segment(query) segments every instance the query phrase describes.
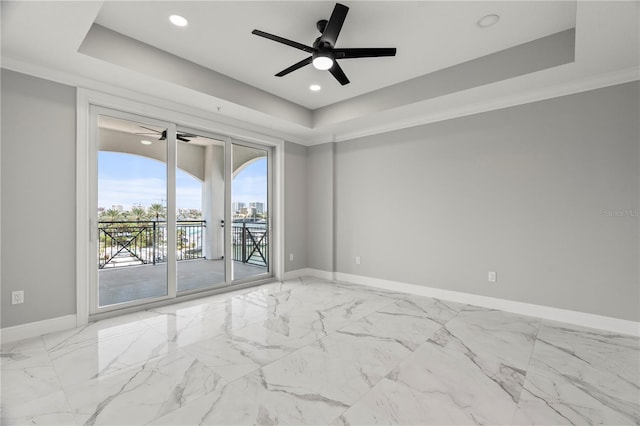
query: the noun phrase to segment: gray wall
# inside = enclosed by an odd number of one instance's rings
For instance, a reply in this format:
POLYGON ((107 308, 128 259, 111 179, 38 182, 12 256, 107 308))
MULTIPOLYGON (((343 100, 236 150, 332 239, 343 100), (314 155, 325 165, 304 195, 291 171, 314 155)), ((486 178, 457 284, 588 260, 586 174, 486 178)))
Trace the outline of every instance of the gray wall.
POLYGON ((334 159, 335 143, 312 146, 308 148, 307 171, 307 192, 308 196, 307 231, 307 244, 308 268, 332 272, 335 270, 334 261, 334 194, 334 159))
MULTIPOLYGON (((8 327, 76 313, 75 252, 75 159, 76 88, 2 69, 1 74, 2 105, 1 188, 2 200, 1 223, 2 237, 1 280, 2 311, 0 327, 8 327), (11 305, 11 292, 15 290, 25 290, 25 304, 11 305)), ((307 212, 307 187, 306 180, 307 148, 293 143, 285 143, 285 271, 307 268, 307 243, 306 234, 307 212), (288 261, 288 253, 294 253, 294 261, 288 261)))
POLYGON ((76 92, 74 88, 2 69, 1 74, 2 151, 1 156, 2 234, 1 297, 2 303, 1 326, 7 327, 76 313, 75 260, 75 190, 76 92), (11 292, 15 290, 25 290, 25 304, 11 306, 11 292))
MULTIPOLYGON (((285 143, 285 271, 308 268, 348 273, 593 313, 639 321, 640 181, 639 82, 622 85, 341 143, 308 147, 285 143), (488 270, 498 271, 498 284, 486 283, 488 270), (363 259, 360 265, 354 264, 355 255, 363 259)), ((2 69, 1 191, 2 249, 2 328, 75 313, 75 88, 2 69), (25 305, 10 305, 11 290, 25 290, 25 305)))
POLYGON ((285 168, 284 175, 285 197, 284 201, 285 207, 284 215, 285 229, 284 233, 285 247, 285 272, 307 268, 307 262, 306 230, 307 214, 307 147, 293 143, 285 142, 285 168), (294 254, 294 260, 290 261, 289 255, 294 254))
POLYGON ((338 144, 336 154, 336 270, 341 272, 598 314, 635 321, 639 321, 639 193, 639 82, 631 83, 379 135, 338 144), (487 283, 487 271, 498 271, 498 284, 487 283), (355 256, 361 256, 361 265, 355 265, 355 256))

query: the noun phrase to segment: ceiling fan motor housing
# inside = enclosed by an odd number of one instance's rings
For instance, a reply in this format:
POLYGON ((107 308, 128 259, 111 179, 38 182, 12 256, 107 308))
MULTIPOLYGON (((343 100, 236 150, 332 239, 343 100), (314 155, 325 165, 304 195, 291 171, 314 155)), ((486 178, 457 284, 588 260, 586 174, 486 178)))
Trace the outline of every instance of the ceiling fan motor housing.
POLYGON ((319 20, 316 25, 317 28, 320 33, 323 33, 327 25, 328 21, 329 20, 322 19, 324 20, 319 20))

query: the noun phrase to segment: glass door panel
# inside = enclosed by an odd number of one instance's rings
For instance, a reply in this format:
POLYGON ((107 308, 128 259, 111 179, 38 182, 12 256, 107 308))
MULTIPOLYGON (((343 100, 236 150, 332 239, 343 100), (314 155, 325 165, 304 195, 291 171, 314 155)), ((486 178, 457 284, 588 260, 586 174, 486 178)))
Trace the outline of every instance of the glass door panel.
POLYGON ((213 289, 265 279, 273 276, 271 265, 271 148, 179 127, 176 123, 93 106, 91 121, 91 151, 97 161, 93 163, 91 177, 93 206, 90 261, 92 270, 89 280, 90 315, 97 315, 107 312, 213 289))
POLYGON ((166 128, 104 115, 98 115, 98 245, 97 252, 98 284, 97 304, 99 308, 147 299, 168 296, 167 261, 167 223, 166 219, 167 181, 167 159, 166 128))
POLYGON ((177 292, 183 292, 217 287, 226 285, 224 254, 224 211, 225 193, 224 142, 192 133, 179 130, 177 134, 176 211, 176 230, 177 292))
POLYGON ((263 275, 267 276, 270 272, 270 232, 269 203, 269 149, 262 148, 232 143, 232 154, 233 176, 231 197, 232 201, 232 280, 242 280, 263 275))

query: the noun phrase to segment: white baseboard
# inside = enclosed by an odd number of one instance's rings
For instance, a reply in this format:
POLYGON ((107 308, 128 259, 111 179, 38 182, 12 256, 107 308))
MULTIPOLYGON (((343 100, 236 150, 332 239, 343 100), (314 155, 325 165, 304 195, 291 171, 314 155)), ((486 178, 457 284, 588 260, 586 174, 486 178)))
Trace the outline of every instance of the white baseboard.
POLYGON ((640 323, 636 322, 582 312, 520 302, 434 288, 343 273, 335 273, 335 280, 348 283, 359 284, 379 288, 390 291, 407 293, 494 309, 556 321, 640 337, 640 323))
POLYGON ((39 321, 29 323, 0 329, 0 341, 3 343, 11 342, 40 336, 45 334, 72 329, 77 326, 76 314, 72 314, 55 318, 39 321))
POLYGON ((295 279, 300 277, 309 276, 334 281, 336 278, 334 272, 327 271, 314 269, 310 268, 305 268, 292 271, 286 272, 284 276, 284 280, 288 280, 295 279))

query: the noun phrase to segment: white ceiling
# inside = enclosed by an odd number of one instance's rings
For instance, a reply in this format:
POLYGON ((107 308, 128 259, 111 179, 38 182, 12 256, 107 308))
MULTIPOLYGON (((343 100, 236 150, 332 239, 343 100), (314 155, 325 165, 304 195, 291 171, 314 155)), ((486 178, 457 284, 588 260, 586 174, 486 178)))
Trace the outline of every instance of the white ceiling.
POLYGON ((324 106, 542 37, 575 27, 575 2, 381 2, 377 1, 353 2, 335 47, 396 47, 398 51, 396 58, 365 58, 339 61, 352 83, 343 88, 330 74, 308 66, 282 78, 274 77, 276 73, 310 55, 307 53, 251 34, 252 29, 258 29, 309 45, 321 34, 315 29, 318 19, 329 19, 334 2, 109 2, 103 6, 96 20, 98 24, 254 86, 311 109, 324 106), (477 20, 489 13, 498 13, 502 18, 502 24, 484 30, 476 25, 477 20), (173 26, 166 17, 176 13, 187 18, 190 24, 183 28, 173 26), (311 93, 307 87, 317 81, 325 88, 318 93, 311 93))
MULTIPOLYGON (((2 2, 2 66, 67 83, 134 97, 132 92, 166 99, 205 112, 215 120, 307 144, 346 139, 355 136, 573 92, 638 79, 640 3, 636 1, 495 1, 465 1, 344 1, 350 9, 336 47, 397 47, 397 57, 342 60, 341 65, 352 82, 341 87, 328 72, 317 71, 311 65, 278 79, 272 75, 307 56, 305 52, 252 35, 251 30, 258 29, 310 45, 317 36, 316 20, 328 18, 335 3, 331 1, 234 1, 148 1, 2 2), (424 87, 457 75, 472 61, 575 27, 575 60, 510 76, 505 69, 495 69, 496 81, 486 80, 440 92, 428 91, 424 87), (98 43, 82 53, 78 51, 94 23, 125 36, 121 40, 138 41, 170 54, 162 59, 175 61, 176 71, 150 63, 136 64, 129 58, 119 57, 126 49, 98 43), (475 24, 482 16, 492 13, 500 15, 499 24, 483 30, 475 24), (176 13, 188 18, 189 26, 179 29, 168 22, 168 15, 176 13), (324 88, 315 94, 307 89, 311 83, 318 83, 324 88), (208 76, 219 85, 195 84, 208 76)), ((505 68, 508 62, 493 62, 505 68)))

